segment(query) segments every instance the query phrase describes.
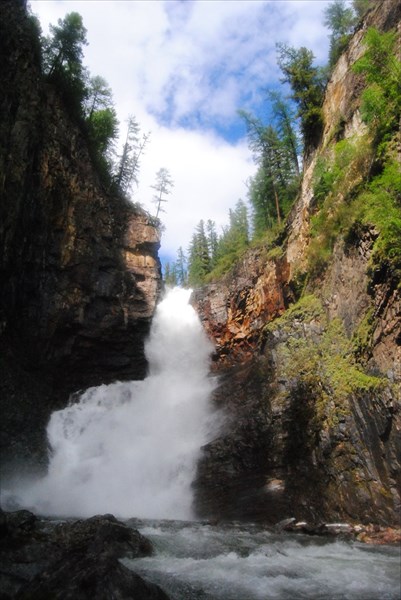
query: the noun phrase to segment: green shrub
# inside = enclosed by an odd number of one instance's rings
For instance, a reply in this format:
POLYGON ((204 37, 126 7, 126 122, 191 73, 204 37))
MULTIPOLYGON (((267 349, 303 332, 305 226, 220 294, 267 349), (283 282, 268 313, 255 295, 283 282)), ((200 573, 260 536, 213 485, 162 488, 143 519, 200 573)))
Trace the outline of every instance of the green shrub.
POLYGON ((295 392, 299 396, 299 401, 307 402, 313 394, 314 415, 320 423, 324 420, 330 426, 336 424, 339 416, 348 410, 346 400, 350 395, 368 392, 378 392, 386 383, 382 378, 367 374, 356 360, 354 340, 348 339, 341 320, 336 318, 329 321, 321 302, 315 295, 307 295, 293 305, 278 319, 265 326, 266 333, 279 331, 286 334, 276 346, 278 373, 279 378, 288 379, 291 384, 291 393, 295 392), (314 327, 308 327, 313 323, 314 327))
POLYGON ((367 86, 362 95, 361 110, 362 118, 370 127, 375 136, 376 142, 383 142, 383 138, 391 137, 394 132, 399 128, 399 122, 401 111, 401 62, 397 57, 396 47, 397 41, 397 32, 380 33, 376 28, 369 28, 365 36, 366 52, 354 65, 353 70, 365 76, 367 86))
POLYGON ((369 140, 365 137, 342 140, 335 145, 332 150, 318 160, 315 168, 313 185, 316 211, 311 218, 311 238, 308 250, 308 261, 311 274, 316 275, 323 271, 331 257, 334 246, 338 238, 347 234, 355 221, 357 210, 354 200, 361 185, 369 170, 372 159, 372 151, 369 140))
POLYGON ((362 223, 374 225, 378 231, 379 235, 374 245, 371 257, 370 266, 371 272, 378 270, 386 269, 389 276, 395 279, 400 286, 401 282, 401 174, 399 165, 395 160, 387 162, 382 173, 372 180, 367 189, 359 198, 360 219, 362 223))

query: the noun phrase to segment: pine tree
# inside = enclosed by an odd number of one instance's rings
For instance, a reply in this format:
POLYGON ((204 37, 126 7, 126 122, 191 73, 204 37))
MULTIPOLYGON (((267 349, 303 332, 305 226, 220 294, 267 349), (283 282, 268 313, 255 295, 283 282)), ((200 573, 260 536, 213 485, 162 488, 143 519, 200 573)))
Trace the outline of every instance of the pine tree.
POLYGON ((58 88, 62 95, 67 106, 72 113, 78 117, 82 116, 82 106, 87 92, 86 83, 86 73, 82 64, 83 52, 83 46, 87 45, 86 35, 87 31, 83 24, 81 15, 72 11, 63 18, 58 20, 58 26, 50 25, 50 36, 42 38, 43 54, 43 68, 48 80, 58 88))
POLYGON ((86 35, 87 31, 83 24, 82 18, 80 14, 75 12, 71 12, 62 19, 58 19, 58 26, 50 25, 49 27, 51 35, 43 39, 44 51, 44 69, 46 74, 50 77, 56 73, 65 70, 77 73, 82 69, 83 46, 87 45, 86 35))
POLYGON ((223 229, 223 234, 219 240, 217 252, 217 266, 223 262, 227 265, 232 264, 249 244, 249 230, 247 208, 245 203, 241 199, 237 201, 234 209, 229 209, 229 225, 223 229))
POLYGON ((89 78, 89 84, 87 88, 87 96, 85 102, 86 112, 88 120, 91 121, 93 114, 97 111, 113 107, 112 96, 112 91, 107 82, 102 76, 95 76, 89 78))
POLYGON ((271 191, 268 178, 262 166, 261 166, 254 177, 250 180, 248 188, 248 195, 252 208, 252 217, 253 237, 256 238, 263 236, 267 230, 273 226, 275 221, 275 217, 273 213, 274 208, 271 202, 271 191))
POLYGON ((277 44, 278 56, 278 64, 284 76, 281 81, 290 85, 292 92, 291 97, 298 107, 298 111, 297 115, 300 119, 301 123, 301 129, 305 147, 315 146, 320 138, 322 127, 322 118, 321 107, 323 99, 324 84, 325 82, 320 69, 313 65, 314 56, 312 52, 304 47, 297 49, 290 47, 285 44, 277 44))
POLYGON ((172 265, 168 262, 167 262, 164 267, 164 280, 165 284, 170 286, 173 287, 177 286, 178 282, 177 280, 176 267, 174 263, 172 265))
POLYGON ((128 123, 126 137, 122 153, 119 159, 117 171, 114 177, 114 184, 121 193, 127 194, 134 183, 138 185, 139 161, 149 139, 149 134, 144 134, 140 137, 140 128, 134 116, 128 117, 128 123))
POLYGON ((330 38, 329 67, 332 68, 336 63, 347 44, 356 21, 352 8, 347 7, 344 0, 335 0, 324 9, 324 25, 331 31, 330 38))
POLYGON ((287 171, 292 172, 298 177, 300 176, 299 156, 301 152, 301 146, 296 129, 296 118, 293 111, 288 103, 284 101, 279 93, 271 90, 268 94, 271 104, 274 119, 277 125, 277 130, 287 157, 288 164, 287 171))
POLYGON ((177 252, 177 259, 175 263, 176 284, 185 287, 187 284, 188 277, 187 270, 187 259, 183 250, 181 246, 177 252))
POLYGON ((209 252, 210 260, 212 267, 215 265, 217 259, 218 245, 218 235, 216 231, 216 223, 209 219, 206 224, 207 239, 209 252))
POLYGON ((167 198, 162 197, 171 194, 171 189, 174 185, 169 172, 166 168, 160 168, 156 175, 156 181, 155 185, 151 186, 156 192, 153 198, 153 203, 156 204, 156 211, 155 218, 158 219, 160 211, 161 213, 166 211, 162 208, 162 204, 167 202, 167 198))
POLYGON ((204 221, 202 219, 197 226, 195 232, 192 237, 188 254, 188 282, 190 286, 201 284, 205 280, 205 276, 211 271, 211 265, 207 237, 205 231, 204 221))
POLYGON ((271 125, 266 126, 258 119, 242 111, 240 113, 247 125, 249 145, 254 155, 254 160, 259 166, 257 176, 249 186, 249 197, 253 210, 253 227, 255 235, 259 235, 272 225, 273 214, 279 226, 283 217, 288 211, 289 207, 294 199, 299 182, 299 170, 297 154, 297 140, 290 123, 290 111, 286 109, 284 104, 275 96, 277 119, 282 133, 276 128, 271 125))

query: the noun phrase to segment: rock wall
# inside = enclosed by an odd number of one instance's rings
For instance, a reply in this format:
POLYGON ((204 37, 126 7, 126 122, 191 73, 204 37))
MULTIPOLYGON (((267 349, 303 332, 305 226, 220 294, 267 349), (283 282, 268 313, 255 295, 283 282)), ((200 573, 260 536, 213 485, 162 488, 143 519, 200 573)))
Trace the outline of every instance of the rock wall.
MULTIPOLYGON (((368 274, 369 260, 377 233, 374 229, 357 231, 352 239, 337 241, 329 267, 316 278, 306 278, 311 213, 316 210, 313 189, 313 172, 319 158, 341 137, 362 136, 366 131, 358 112, 363 80, 351 71, 351 66, 363 53, 362 38, 367 28, 372 25, 383 31, 401 26, 401 4, 393 0, 383 0, 371 11, 355 33, 334 71, 327 87, 323 108, 325 125, 320 146, 306 157, 301 191, 287 222, 286 236, 281 248, 252 250, 223 281, 195 291, 193 300, 216 347, 214 367, 221 380, 214 399, 226 414, 226 424, 219 438, 205 448, 196 483, 198 513, 203 516, 261 519, 272 523, 290 517, 316 522, 342 519, 386 524, 400 522, 401 462, 401 297, 397 282, 387 279, 385 273, 368 274), (302 289, 304 298, 293 304, 302 289)), ((368 175, 370 167, 368 155, 359 165, 355 177, 361 180, 368 175)))
POLYGON ((214 362, 218 368, 251 358, 263 327, 265 323, 281 315, 292 296, 291 290, 288 285, 289 267, 286 260, 273 260, 264 249, 256 249, 246 254, 235 266, 231 273, 218 282, 196 290, 193 300, 208 335, 213 339, 215 346, 214 362))
POLYGON ((24 3, 1 2, 1 26, 2 86, 0 98, 0 263, 1 385, 2 419, 1 456, 5 462, 12 456, 36 461, 43 453, 44 426, 51 410, 66 403, 70 393, 89 386, 118 379, 139 379, 144 377, 147 367, 144 355, 144 344, 161 286, 161 274, 158 256, 159 236, 146 213, 128 202, 109 194, 100 183, 79 125, 70 117, 67 106, 54 88, 42 82, 37 33, 31 19, 26 15, 24 3))

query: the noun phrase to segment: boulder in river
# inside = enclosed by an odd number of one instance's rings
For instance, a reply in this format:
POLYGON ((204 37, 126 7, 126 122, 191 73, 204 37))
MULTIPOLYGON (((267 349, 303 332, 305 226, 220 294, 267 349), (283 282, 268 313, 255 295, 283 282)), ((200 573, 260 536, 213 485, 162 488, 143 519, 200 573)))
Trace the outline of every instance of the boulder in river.
POLYGON ((157 586, 144 580, 119 562, 122 557, 136 558, 150 555, 153 551, 151 543, 137 531, 120 522, 112 515, 95 516, 89 519, 67 522, 58 522, 40 519, 26 509, 14 512, 8 513, 0 511, 0 561, 2 565, 0 576, 0 599, 5 600, 17 598, 21 600, 44 598, 55 600, 106 600, 111 598, 143 600, 168 600, 168 596, 157 586))

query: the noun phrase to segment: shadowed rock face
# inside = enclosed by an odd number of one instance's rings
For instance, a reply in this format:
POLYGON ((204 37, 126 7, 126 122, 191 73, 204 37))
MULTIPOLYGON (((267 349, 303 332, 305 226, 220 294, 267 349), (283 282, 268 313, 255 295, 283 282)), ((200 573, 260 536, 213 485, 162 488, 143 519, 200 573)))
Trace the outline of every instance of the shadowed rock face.
MULTIPOLYGON (((213 399, 226 415, 226 423, 219 438, 204 447, 195 484, 197 509, 201 517, 258 519, 272 523, 290 517, 316 522, 342 519, 383 524, 400 523, 401 455, 401 299, 398 283, 384 272, 370 273, 369 266, 373 244, 378 234, 374 229, 362 229, 345 241, 337 240, 328 269, 315 280, 309 278, 304 290, 311 300, 292 310, 291 305, 301 285, 296 273, 306 273, 311 215, 315 209, 313 194, 313 169, 320 154, 336 140, 332 130, 342 114, 345 137, 363 135, 365 131, 359 112, 362 79, 350 71, 350 66, 363 52, 361 41, 368 25, 384 31, 400 26, 401 4, 392 0, 385 0, 368 14, 337 64, 327 88, 323 109, 325 124, 321 145, 307 156, 301 191, 288 220, 282 256, 274 259, 263 249, 251 250, 222 282, 210 284, 194 292, 192 301, 216 347, 213 369, 221 378, 213 399), (370 342, 364 347, 364 340, 368 330, 370 342), (353 361, 358 356, 358 370, 353 361)), ((361 165, 368 171, 355 174, 358 182, 368 176, 369 165, 361 165)))
POLYGON ((220 384, 214 394, 214 401, 227 417, 219 437, 204 447, 195 482, 197 512, 202 518, 258 520, 272 524, 290 516, 313 523, 336 521, 375 523, 383 525, 399 523, 400 508, 401 420, 394 389, 385 386, 381 389, 351 389, 342 395, 332 390, 325 374, 297 371, 292 367, 293 355, 287 350, 289 345, 313 347, 316 343, 317 355, 321 350, 321 338, 328 321, 306 317, 300 322, 272 323, 263 350, 246 363, 220 371, 220 384))
POLYGON ((119 379, 142 379, 146 373, 144 345, 161 287, 161 275, 158 255, 159 237, 147 214, 130 203, 109 194, 101 184, 92 166, 87 146, 79 128, 69 115, 68 108, 53 88, 42 81, 37 36, 22 4, 6 1, 0 4, 1 24, 2 88, 0 98, 0 278, 0 318, 2 374, 0 380, 3 421, 1 443, 2 459, 43 455, 44 428, 51 410, 65 404, 71 392, 94 385, 119 379))
POLYGON ((42 521, 26 510, 7 513, 0 511, 0 554, 2 567, 0 577, 0 586, 4 599, 17 598, 21 599, 43 598, 84 600, 118 598, 141 600, 168 600, 167 596, 158 586, 144 580, 119 562, 120 557, 134 558, 151 555, 153 550, 151 543, 137 531, 130 528, 110 515, 95 516, 87 520, 58 523, 42 521))

